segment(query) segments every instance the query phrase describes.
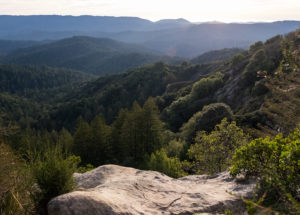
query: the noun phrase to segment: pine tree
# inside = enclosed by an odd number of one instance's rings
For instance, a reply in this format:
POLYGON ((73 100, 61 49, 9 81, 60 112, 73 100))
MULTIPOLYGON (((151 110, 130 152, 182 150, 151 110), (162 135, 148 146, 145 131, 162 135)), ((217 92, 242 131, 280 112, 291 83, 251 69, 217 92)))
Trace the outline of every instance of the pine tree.
POLYGON ((138 103, 134 102, 132 106, 132 108, 127 115, 127 116, 124 121, 123 125, 121 129, 121 140, 122 140, 125 147, 128 148, 129 155, 130 156, 126 158, 125 164, 133 164, 130 162, 138 163, 136 162, 140 160, 141 155, 139 155, 144 153, 139 149, 139 144, 141 141, 141 133, 140 129, 141 121, 140 123, 141 117, 142 109, 138 103))
MULTIPOLYGON (((123 145, 128 151, 129 157, 127 156, 128 160, 131 160, 134 166, 142 166, 146 156, 150 156, 154 151, 159 150, 162 146, 162 138, 163 124, 159 118, 159 112, 157 107, 154 102, 153 98, 149 98, 144 105, 142 109, 137 102, 133 103, 132 109, 128 112, 124 118, 124 122, 121 128, 121 133, 120 137, 123 145)), ((129 161, 127 164, 131 164, 129 161)))
POLYGON ((109 140, 111 130, 109 126, 107 125, 106 124, 104 120, 98 116, 96 116, 90 124, 92 133, 91 150, 91 159, 93 159, 93 164, 97 165, 105 163, 111 159, 111 150, 110 138, 109 140))
POLYGON ((143 126, 141 126, 143 131, 143 144, 144 152, 149 155, 155 151, 160 149, 162 146, 162 139, 163 123, 160 121, 159 116, 159 111, 152 97, 150 97, 145 103, 143 107, 143 112, 142 119, 143 126))
POLYGON ((59 133, 58 140, 58 144, 63 146, 63 147, 66 151, 70 151, 73 145, 73 136, 64 128, 63 127, 59 133))
POLYGON ((83 163, 86 164, 90 163, 93 161, 90 155, 91 151, 90 143, 92 142, 92 133, 91 129, 89 125, 86 121, 84 121, 82 117, 79 117, 77 121, 77 127, 74 136, 74 143, 72 149, 75 154, 81 157, 83 163))
POLYGON ((125 159, 125 157, 129 156, 129 151, 128 147, 121 138, 122 128, 125 121, 128 116, 128 110, 126 109, 121 109, 118 114, 117 118, 116 119, 113 123, 111 129, 110 141, 111 141, 113 157, 114 160, 113 163, 117 163, 118 164, 125 159))

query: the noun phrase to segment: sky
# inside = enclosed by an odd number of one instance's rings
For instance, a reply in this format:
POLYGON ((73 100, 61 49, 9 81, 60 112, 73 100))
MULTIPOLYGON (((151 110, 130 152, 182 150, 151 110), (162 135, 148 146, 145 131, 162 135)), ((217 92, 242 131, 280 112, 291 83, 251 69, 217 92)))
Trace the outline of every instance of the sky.
POLYGON ((77 15, 116 16, 130 16, 139 17, 155 21, 162 19, 184 18, 190 21, 195 22, 211 21, 234 22, 264 21, 293 20, 300 20, 300 0, 0 0, 0 15, 77 15))

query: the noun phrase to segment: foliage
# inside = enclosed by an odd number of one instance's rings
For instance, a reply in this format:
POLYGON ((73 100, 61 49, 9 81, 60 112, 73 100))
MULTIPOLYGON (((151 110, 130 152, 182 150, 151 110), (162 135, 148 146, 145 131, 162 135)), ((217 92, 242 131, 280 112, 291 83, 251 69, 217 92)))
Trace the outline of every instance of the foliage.
POLYGON ((252 90, 252 94, 256 96, 260 96, 266 94, 268 92, 269 92, 268 86, 267 88, 265 84, 267 82, 264 80, 259 80, 261 81, 257 81, 254 86, 252 90))
POLYGON ((149 97, 161 95, 165 91, 166 87, 165 79, 169 73, 169 67, 164 64, 158 70, 156 65, 152 65, 139 68, 133 70, 125 73, 108 76, 104 76, 77 89, 68 95, 67 102, 64 102, 51 112, 50 116, 44 116, 45 126, 50 129, 60 129, 64 127, 72 131, 76 123, 76 119, 81 115, 85 121, 90 121, 97 115, 102 116, 105 120, 107 122, 111 124, 115 119, 121 109, 129 109, 136 100, 139 104, 143 104, 149 97), (51 118, 51 123, 48 122, 50 121, 47 117, 51 118))
POLYGON ((30 214, 34 212, 34 204, 30 196, 30 194, 33 182, 31 175, 24 161, 14 154, 8 145, 4 144, 0 139, 0 215, 17 215, 30 214))
POLYGON ((85 166, 80 166, 77 170, 76 172, 80 173, 84 173, 92 170, 95 168, 92 164, 88 164, 85 166))
POLYGON ((215 128, 212 132, 208 134, 203 131, 198 132, 195 140, 195 144, 191 146, 188 152, 189 158, 195 161, 194 168, 198 173, 206 173, 211 174, 220 172, 226 170, 231 164, 231 159, 235 150, 248 142, 248 136, 244 134, 243 130, 237 126, 235 122, 229 123, 225 117, 215 128))
POLYGON ((249 51, 250 53, 254 53, 255 52, 261 48, 263 48, 264 45, 262 41, 259 41, 255 43, 250 46, 249 51))
POLYGON ((167 155, 170 157, 176 157, 180 158, 182 157, 187 144, 186 143, 185 141, 174 139, 172 139, 165 148, 166 150, 167 155))
POLYGON ((121 128, 120 140, 118 142, 124 146, 125 146, 125 150, 121 153, 124 153, 123 158, 127 153, 127 157, 131 158, 135 166, 139 164, 144 161, 144 157, 159 149, 163 146, 162 137, 163 127, 163 123, 159 120, 158 109, 154 102, 153 98, 149 98, 145 103, 142 109, 135 101, 132 108, 128 113, 121 128))
POLYGON ((260 71, 264 72, 266 70, 267 73, 268 69, 267 65, 264 64, 267 64, 267 58, 266 54, 264 50, 259 50, 252 56, 249 63, 245 69, 244 74, 244 83, 248 85, 250 85, 254 84, 257 79, 258 81, 257 74, 260 71))
POLYGON ((90 124, 81 118, 78 119, 78 124, 74 136, 74 143, 72 149, 74 153, 82 158, 83 164, 91 164, 97 166, 102 164, 111 162, 119 164, 135 166, 141 165, 144 161, 146 155, 150 156, 151 153, 159 149, 163 146, 163 140, 162 136, 163 130, 163 123, 160 121, 158 109, 154 102, 154 99, 150 97, 144 104, 142 108, 137 102, 133 103, 131 110, 121 110, 118 117, 112 124, 112 126, 108 126, 104 120, 97 116, 92 120, 90 124))
POLYGON ((0 65, 0 115, 5 115, 1 117, 7 122, 16 121, 23 129, 41 120, 39 119, 46 114, 50 107, 65 95, 72 90, 73 86, 84 83, 87 81, 92 80, 94 76, 71 70, 52 68, 44 66, 26 66, 0 65))
POLYGON ((241 54, 238 54, 234 56, 230 59, 230 61, 232 64, 233 68, 235 68, 239 65, 240 65, 243 60, 245 60, 246 56, 240 53, 241 54))
MULTIPOLYGON (((264 202, 267 204, 278 202, 285 203, 289 200, 286 195, 291 195, 292 199, 296 197, 299 188, 300 174, 300 131, 296 130, 285 138, 282 134, 278 134, 274 139, 266 138, 259 138, 252 141, 235 152, 233 159, 233 165, 230 170, 232 175, 235 176, 241 173, 244 173, 248 176, 256 176, 260 177, 260 188, 263 192, 267 192, 267 196, 264 202)), ((282 204, 280 209, 284 209, 282 204)))
POLYGON ((203 130, 207 131, 211 131, 217 123, 218 124, 223 118, 227 117, 229 121, 230 120, 234 117, 233 116, 231 109, 228 105, 221 103, 215 103, 204 107, 201 111, 195 114, 190 118, 188 122, 183 125, 180 130, 181 130, 181 136, 186 139, 187 143, 192 143, 196 135, 197 131, 203 130))
POLYGON ((174 131, 175 130, 181 127, 183 122, 186 122, 191 116, 208 103, 211 103, 211 96, 222 86, 223 82, 223 76, 221 73, 217 73, 207 78, 203 78, 193 84, 191 91, 189 94, 179 98, 173 102, 170 106, 165 109, 164 113, 167 117, 169 123, 174 131))
POLYGON ((90 80, 94 77, 93 76, 76 71, 71 70, 54 68, 43 66, 20 66, 4 65, 0 65, 0 92, 8 92, 14 94, 28 96, 33 95, 36 91, 40 91, 53 88, 60 87, 64 85, 69 85, 73 83, 79 83, 90 80))
POLYGON ((163 173, 171 177, 178 178, 186 175, 187 174, 183 171, 181 162, 180 161, 177 157, 168 157, 166 151, 163 149, 161 149, 151 154, 151 156, 148 162, 147 163, 147 167, 148 169, 158 171, 163 173))
POLYGON ((48 147, 41 153, 36 153, 32 152, 30 156, 31 162, 31 168, 32 174, 37 184, 41 191, 40 195, 36 196, 37 200, 41 208, 46 208, 46 205, 50 199, 59 195, 69 192, 73 189, 74 185, 72 175, 77 169, 77 167, 80 162, 80 158, 75 156, 69 156, 63 152, 62 146, 58 145, 48 147))
POLYGON ((78 120, 78 125, 75 132, 74 137, 74 142, 72 147, 72 151, 77 155, 80 156, 84 164, 100 165, 104 163, 109 160, 110 156, 110 142, 109 138, 111 130, 109 126, 107 126, 104 120, 97 115, 90 124, 89 124, 80 117, 78 120))
POLYGON ((193 99, 199 99, 212 94, 214 92, 219 88, 222 86, 223 80, 222 81, 223 75, 220 73, 216 73, 215 75, 209 78, 204 78, 197 82, 193 85, 191 95, 193 99))
MULTIPOLYGON (((260 111, 266 117, 262 120, 243 124, 255 133, 265 133, 271 135, 278 129, 288 132, 294 127, 293 119, 298 118, 299 96, 299 86, 298 68, 299 64, 298 37, 299 31, 284 36, 277 36, 268 40, 264 43, 259 43, 253 46, 247 51, 235 56, 229 61, 195 65, 167 65, 161 62, 155 64, 134 69, 128 72, 121 74, 103 76, 97 80, 78 85, 80 79, 88 80, 80 73, 63 69, 55 69, 47 67, 24 66, 20 67, 12 66, 2 66, 4 79, 0 96, 0 114, 5 114, 4 118, 8 122, 12 120, 18 122, 21 128, 32 127, 39 129, 56 130, 66 128, 73 133, 76 126, 76 120, 80 115, 85 120, 89 122, 97 115, 101 116, 107 123, 111 124, 117 116, 120 109, 129 109, 134 101, 143 104, 149 96, 158 97, 156 101, 162 114, 161 118, 172 131, 177 132, 179 128, 206 105, 217 102, 227 103, 234 113, 244 117, 246 122, 250 113, 260 111)), ((70 46, 82 46, 94 49, 91 44, 98 43, 98 39, 88 42, 89 38, 71 38, 70 46), (74 43, 78 40, 79 44, 74 43)), ((85 66, 85 61, 76 63, 85 66)))
POLYGON ((227 60, 234 56, 243 51, 242 49, 236 48, 226 48, 224 49, 212 51, 207 52, 191 60, 191 63, 195 64, 208 63, 215 61, 220 61, 227 60))

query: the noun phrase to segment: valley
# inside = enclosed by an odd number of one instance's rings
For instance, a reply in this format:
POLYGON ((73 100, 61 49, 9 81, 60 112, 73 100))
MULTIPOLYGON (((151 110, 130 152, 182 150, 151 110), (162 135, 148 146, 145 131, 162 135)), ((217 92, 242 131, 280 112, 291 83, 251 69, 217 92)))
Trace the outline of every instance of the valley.
MULTIPOLYGON (((81 213, 76 203, 77 198, 93 205, 83 210, 99 214, 139 214, 139 209, 147 214, 162 213, 193 213, 202 212, 230 214, 248 211, 277 213, 294 214, 299 213, 300 97, 300 33, 298 20, 267 23, 193 23, 183 19, 171 19, 154 22, 144 19, 132 17, 62 16, 0 16, 0 81, 0 214, 46 214, 55 215, 59 207, 59 214, 72 214, 65 204, 69 204, 81 213), (137 186, 175 188, 167 207, 157 207, 169 191, 162 194, 151 191, 151 196, 162 198, 156 205, 130 207, 123 196, 130 196, 138 202, 136 195, 144 195, 139 201, 148 201, 144 193, 150 193, 137 186), (201 187, 218 185, 213 202, 205 206, 205 198, 210 199, 208 191, 188 193, 182 186, 201 187), (236 196, 224 191, 227 186, 240 187, 243 195, 251 191, 253 198, 236 196), (121 198, 123 203, 107 201, 103 190, 116 199, 121 198), (153 181, 140 183, 143 174, 144 179, 153 177, 153 181), (127 176, 138 181, 131 184, 127 176), (81 188, 91 183, 98 185, 81 188), (193 205, 188 210, 187 201, 193 205), (105 180, 111 176, 115 181, 105 180), (65 196, 70 196, 71 200, 66 201, 65 196), (76 179, 81 176, 84 183, 76 179), (90 200, 84 195, 92 195, 90 200), (204 185, 207 181, 213 185, 204 185)), ((230 187, 232 193, 237 191, 230 187)))

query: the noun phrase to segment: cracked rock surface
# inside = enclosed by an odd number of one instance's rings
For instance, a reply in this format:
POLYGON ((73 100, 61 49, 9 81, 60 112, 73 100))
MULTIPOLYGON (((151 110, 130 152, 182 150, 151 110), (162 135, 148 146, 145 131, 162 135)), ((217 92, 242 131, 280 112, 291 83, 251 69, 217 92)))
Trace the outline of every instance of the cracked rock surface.
POLYGON ((221 173, 214 176, 198 175, 189 176, 177 179, 171 178, 161 173, 153 171, 144 171, 136 169, 114 165, 104 165, 93 170, 82 174, 75 173, 74 176, 77 186, 76 190, 70 193, 59 196, 51 200, 48 205, 48 209, 49 215, 129 215, 152 214, 172 214, 176 215, 203 214, 224 214, 227 209, 238 214, 243 214, 245 211, 245 207, 241 199, 235 196, 250 197, 255 187, 255 182, 242 183, 238 183, 235 179, 231 178, 228 172, 221 173))

